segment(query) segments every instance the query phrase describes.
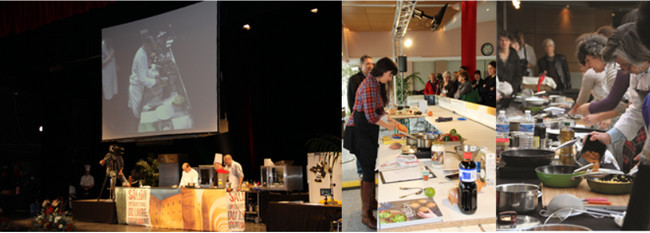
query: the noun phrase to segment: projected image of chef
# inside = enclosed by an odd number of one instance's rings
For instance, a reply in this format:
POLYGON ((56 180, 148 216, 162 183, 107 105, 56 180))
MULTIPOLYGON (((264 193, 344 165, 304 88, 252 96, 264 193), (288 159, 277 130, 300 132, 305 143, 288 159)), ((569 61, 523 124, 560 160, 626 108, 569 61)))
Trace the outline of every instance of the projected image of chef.
POLYGON ((175 34, 170 31, 160 31, 153 33, 148 29, 142 29, 140 35, 142 45, 136 52, 133 60, 132 71, 129 81, 129 100, 128 105, 136 119, 138 132, 147 132, 180 129, 187 129, 192 127, 192 119, 189 113, 190 103, 177 65, 172 50, 175 34))

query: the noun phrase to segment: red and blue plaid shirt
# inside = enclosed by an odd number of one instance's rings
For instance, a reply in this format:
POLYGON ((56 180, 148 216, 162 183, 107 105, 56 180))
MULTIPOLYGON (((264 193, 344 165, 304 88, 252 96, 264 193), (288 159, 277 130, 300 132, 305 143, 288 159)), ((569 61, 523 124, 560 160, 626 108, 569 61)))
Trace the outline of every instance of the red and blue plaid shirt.
POLYGON ((357 89, 356 97, 353 109, 353 112, 346 126, 354 126, 354 112, 363 112, 366 118, 369 123, 376 123, 380 119, 384 112, 383 107, 383 102, 381 98, 381 87, 379 83, 376 78, 369 74, 368 77, 364 79, 357 89))

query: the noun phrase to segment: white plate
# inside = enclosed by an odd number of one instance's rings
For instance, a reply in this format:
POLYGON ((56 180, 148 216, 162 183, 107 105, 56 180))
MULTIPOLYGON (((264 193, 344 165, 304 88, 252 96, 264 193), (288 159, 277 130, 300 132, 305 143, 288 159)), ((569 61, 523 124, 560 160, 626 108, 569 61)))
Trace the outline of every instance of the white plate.
POLYGON ((173 110, 172 106, 168 105, 161 105, 157 107, 155 111, 156 117, 160 120, 168 120, 172 118, 173 114, 173 110))

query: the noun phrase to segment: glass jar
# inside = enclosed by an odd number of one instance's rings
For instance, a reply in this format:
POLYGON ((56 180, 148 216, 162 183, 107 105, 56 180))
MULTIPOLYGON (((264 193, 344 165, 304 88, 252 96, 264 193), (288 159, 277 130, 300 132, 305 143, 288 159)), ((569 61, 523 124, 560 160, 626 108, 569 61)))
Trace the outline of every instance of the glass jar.
POLYGON ((445 151, 444 142, 437 141, 435 142, 434 142, 431 148, 431 156, 432 164, 435 166, 443 166, 444 164, 444 159, 445 151))

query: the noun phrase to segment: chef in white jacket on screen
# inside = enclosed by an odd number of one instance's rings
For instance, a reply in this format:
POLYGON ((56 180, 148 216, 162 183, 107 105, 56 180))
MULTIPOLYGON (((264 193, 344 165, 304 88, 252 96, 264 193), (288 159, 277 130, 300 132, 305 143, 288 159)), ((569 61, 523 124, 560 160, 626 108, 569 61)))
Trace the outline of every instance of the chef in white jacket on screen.
POLYGON ((132 109, 133 114, 135 118, 139 119, 142 108, 142 101, 145 95, 145 87, 150 90, 156 83, 156 78, 159 74, 155 64, 149 64, 148 53, 150 53, 152 49, 152 38, 149 34, 147 29, 141 31, 141 37, 143 44, 137 51, 134 58, 132 66, 132 73, 130 77, 129 98, 128 106, 132 109))

